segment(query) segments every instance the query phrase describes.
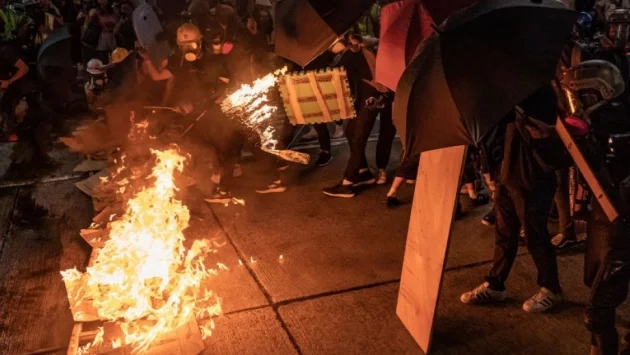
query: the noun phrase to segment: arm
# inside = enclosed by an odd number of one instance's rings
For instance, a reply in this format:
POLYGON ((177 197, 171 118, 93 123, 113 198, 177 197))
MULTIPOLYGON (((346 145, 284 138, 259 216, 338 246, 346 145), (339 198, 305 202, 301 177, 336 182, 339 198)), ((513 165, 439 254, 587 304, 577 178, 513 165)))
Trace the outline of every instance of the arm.
POLYGON ((145 59, 143 63, 143 68, 146 73, 150 76, 152 80, 157 81, 166 80, 170 79, 174 77, 171 72, 167 69, 158 70, 149 59, 145 59))
POLYGON ((0 81, 2 89, 5 89, 9 87, 9 86, 23 77, 29 72, 29 68, 25 62, 21 59, 18 59, 15 64, 16 69, 17 67, 17 72, 8 80, 6 80, 0 81))

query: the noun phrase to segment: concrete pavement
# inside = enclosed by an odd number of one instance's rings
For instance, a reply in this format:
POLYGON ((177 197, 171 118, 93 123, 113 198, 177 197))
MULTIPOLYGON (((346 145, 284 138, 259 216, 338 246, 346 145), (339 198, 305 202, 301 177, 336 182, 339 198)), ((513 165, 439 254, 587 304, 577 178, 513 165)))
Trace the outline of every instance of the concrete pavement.
MULTIPOLYGON (((391 211, 384 208, 381 201, 389 187, 373 187, 350 200, 326 198, 319 190, 340 180, 347 155, 346 147, 340 146, 333 149, 336 160, 326 168, 292 168, 286 176, 290 189, 283 194, 259 195, 252 191, 275 177, 260 163, 243 163, 245 175, 237 180, 233 193, 247 201, 246 206, 199 206, 186 233, 188 239, 213 238, 222 246, 208 264, 220 262, 230 268, 208 282, 222 298, 225 315, 216 320, 217 330, 206 342, 206 354, 322 354, 422 354, 395 314, 395 308, 410 206, 391 211)), ((14 149, 4 145, 0 172, 5 172, 0 193, 0 354, 50 353, 63 354, 69 338, 72 322, 59 270, 72 267, 85 268, 90 249, 78 236, 78 230, 89 225, 92 216, 90 200, 73 186, 77 180, 70 171, 78 158, 58 147, 48 171, 29 171, 28 179, 21 179, 23 166, 16 167, 6 160, 14 149)), ((545 315, 530 315, 520 309, 521 303, 536 291, 534 268, 525 248, 521 250, 508 284, 510 299, 504 306, 470 307, 459 303, 459 294, 480 283, 492 257, 493 229, 480 225, 479 220, 487 209, 468 210, 466 217, 456 223, 448 259, 434 337, 434 354, 587 354, 589 337, 582 324, 581 310, 588 292, 582 284, 582 256, 577 249, 559 256, 561 279, 567 302, 556 311, 545 315)), ((198 187, 188 192, 193 201, 207 186, 198 179, 198 187)), ((403 190, 403 198, 411 199, 413 186, 403 190)), ((630 319, 630 309, 624 306, 620 317, 630 319)), ((368 157, 373 162, 373 142, 368 157)), ((391 167, 398 165, 394 158, 391 167)))

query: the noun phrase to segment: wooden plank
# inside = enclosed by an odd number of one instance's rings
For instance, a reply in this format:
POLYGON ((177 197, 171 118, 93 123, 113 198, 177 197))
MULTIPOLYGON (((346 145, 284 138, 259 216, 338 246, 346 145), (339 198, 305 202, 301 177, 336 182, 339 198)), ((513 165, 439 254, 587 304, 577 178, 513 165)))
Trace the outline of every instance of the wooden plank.
POLYGON ((347 111, 346 102, 343 93, 344 92, 342 84, 341 77, 339 70, 335 69, 332 74, 332 81, 335 91, 337 95, 338 105, 340 113, 341 118, 349 118, 348 109, 347 111))
POLYGON ((327 123, 332 122, 332 118, 327 105, 323 97, 314 74, 313 72, 307 72, 307 76, 313 92, 320 107, 324 119, 323 121, 327 123))
POLYGON ((610 221, 614 221, 619 217, 619 213, 613 204, 605 190, 599 182, 595 174, 577 144, 567 129, 564 123, 561 119, 558 119, 556 125, 556 130, 568 151, 572 157, 576 165, 582 174, 593 194, 606 214, 610 221))
POLYGON ((305 124, 304 117, 302 116, 301 107, 298 101, 298 96, 294 86, 292 77, 290 75, 286 75, 285 78, 286 87, 289 95, 290 106, 293 112, 292 112, 298 124, 305 124))
POLYGON ((459 146, 422 153, 421 157, 409 226, 397 306, 397 315, 425 353, 430 351, 433 328, 453 221, 458 197, 459 185, 466 153, 466 146, 459 146))

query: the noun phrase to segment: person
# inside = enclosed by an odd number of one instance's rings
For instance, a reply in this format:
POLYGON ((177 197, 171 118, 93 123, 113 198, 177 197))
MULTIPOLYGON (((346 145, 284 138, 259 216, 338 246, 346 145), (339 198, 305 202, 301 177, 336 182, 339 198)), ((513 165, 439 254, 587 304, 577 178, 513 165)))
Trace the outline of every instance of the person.
POLYGON ((85 83, 84 88, 87 99, 89 105, 93 105, 96 101, 99 95, 103 93, 107 84, 108 79, 106 70, 104 70, 104 64, 98 59, 92 59, 88 61, 86 70, 89 75, 89 80, 85 83))
POLYGON ((0 89, 4 92, 0 101, 0 112, 2 116, 3 127, 2 131, 7 140, 13 143, 19 139, 16 133, 16 124, 14 114, 14 107, 28 91, 29 87, 26 77, 29 71, 29 67, 21 58, 15 49, 10 44, 2 44, 0 47, 0 89))
POLYGON ((119 46, 128 50, 133 50, 135 47, 136 35, 133 23, 133 13, 134 9, 132 3, 129 1, 123 1, 120 6, 120 18, 113 31, 116 38, 117 43, 119 46))
POLYGON ((403 158, 399 166, 396 170, 395 177, 384 201, 387 207, 391 209, 405 204, 397 196, 398 191, 405 181, 409 182, 411 181, 415 182, 418 172, 420 155, 405 156, 403 152, 403 158))
POLYGON ((98 0, 99 6, 98 11, 94 14, 97 18, 100 31, 97 47, 97 50, 111 52, 117 47, 114 31, 117 23, 117 19, 111 6, 108 0, 98 0))
MULTIPOLYGON (((333 51, 344 52, 340 64, 346 68, 351 91, 355 99, 355 109, 357 113, 357 117, 349 122, 346 128, 346 133, 350 147, 350 158, 346 166, 343 178, 339 183, 322 191, 326 195, 332 197, 351 198, 355 196, 357 187, 372 185, 376 182, 376 178, 369 169, 365 153, 368 140, 378 114, 382 113, 381 120, 387 121, 387 117, 391 117, 392 96, 385 87, 374 82, 374 67, 375 61, 374 54, 366 48, 351 46, 347 49, 346 41, 339 40, 332 47, 333 51), (371 103, 380 100, 382 104, 376 110, 371 103)), ((392 128, 386 132, 382 131, 383 138, 390 141, 382 144, 384 154, 389 155, 395 132, 392 122, 392 128)), ((388 157, 382 161, 390 159, 388 157)))
MULTIPOLYGON (((591 333, 591 355, 616 355, 620 353, 618 332, 615 327, 616 308, 624 302, 628 294, 628 284, 630 280, 630 212, 630 167, 627 163, 627 153, 613 149, 615 135, 623 135, 630 136, 630 121, 627 109, 622 103, 627 79, 612 63, 599 60, 590 60, 579 64, 566 71, 561 79, 568 99, 578 104, 570 119, 577 120, 587 127, 576 139, 582 140, 591 138, 591 144, 585 148, 593 158, 591 162, 598 176, 608 176, 609 183, 604 180, 603 184, 620 216, 612 222, 607 216, 598 199, 593 198, 591 211, 587 221, 587 232, 584 275, 585 284, 592 289, 584 312, 586 325, 591 333)), ((621 353, 625 354, 630 349, 626 349, 621 353)))
POLYGON ((497 218, 495 230, 495 254, 492 267, 485 282, 460 296, 461 301, 466 304, 475 304, 504 301, 507 296, 505 285, 515 259, 518 248, 519 230, 523 227, 527 241, 527 245, 536 266, 538 274, 537 280, 540 290, 523 304, 523 309, 528 312, 545 312, 561 302, 562 296, 554 247, 551 243, 547 226, 547 220, 555 189, 555 179, 554 170, 546 160, 564 151, 561 142, 551 135, 556 119, 557 97, 552 85, 546 85, 525 100, 506 117, 507 122, 504 145, 504 154, 496 190, 495 205, 497 218))

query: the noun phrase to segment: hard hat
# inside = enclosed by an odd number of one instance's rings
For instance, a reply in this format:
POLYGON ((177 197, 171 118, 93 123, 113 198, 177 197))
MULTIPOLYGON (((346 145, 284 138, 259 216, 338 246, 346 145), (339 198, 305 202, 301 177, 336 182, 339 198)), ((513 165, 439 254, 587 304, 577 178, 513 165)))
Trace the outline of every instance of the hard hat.
POLYGON ((103 70, 101 68, 104 66, 101 60, 97 59, 91 59, 87 64, 87 72, 90 74, 95 75, 99 75, 103 74, 103 70))
POLYGON ((111 54, 111 59, 112 63, 117 64, 122 62, 130 55, 129 51, 125 48, 118 47, 111 54))
POLYGON ((561 85, 568 95, 570 100, 592 111, 607 102, 622 95, 625 90, 625 84, 620 70, 615 66, 607 61, 599 60, 590 60, 581 63, 569 69, 563 73, 561 85), (585 97, 588 97, 589 102, 585 102, 585 97), (585 96, 581 94, 589 94, 591 95, 585 96))
POLYGON ((178 28, 176 36, 177 38, 177 44, 179 45, 198 42, 202 39, 202 35, 198 27, 193 24, 189 23, 185 23, 178 28))

